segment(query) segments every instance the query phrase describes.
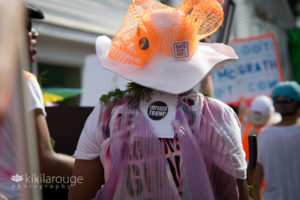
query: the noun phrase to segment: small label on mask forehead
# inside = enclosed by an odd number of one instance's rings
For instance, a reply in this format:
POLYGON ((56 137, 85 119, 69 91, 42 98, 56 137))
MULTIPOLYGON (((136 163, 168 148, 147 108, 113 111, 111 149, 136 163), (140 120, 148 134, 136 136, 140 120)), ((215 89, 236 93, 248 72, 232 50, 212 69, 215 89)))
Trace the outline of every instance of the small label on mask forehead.
POLYGON ((190 54, 189 49, 189 42, 187 41, 177 41, 172 43, 173 50, 173 54, 175 58, 188 58, 190 54))

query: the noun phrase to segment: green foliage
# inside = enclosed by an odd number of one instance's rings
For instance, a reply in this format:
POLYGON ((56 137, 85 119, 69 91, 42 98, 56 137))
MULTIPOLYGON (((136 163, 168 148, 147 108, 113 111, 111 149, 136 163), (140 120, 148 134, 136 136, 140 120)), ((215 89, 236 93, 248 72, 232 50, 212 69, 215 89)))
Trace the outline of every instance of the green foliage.
POLYGON ((39 84, 42 89, 42 87, 43 83, 47 81, 47 78, 46 78, 48 71, 44 71, 40 73, 39 73, 37 77, 38 81, 39 84))
POLYGON ((126 96, 128 96, 132 97, 132 101, 129 102, 131 106, 135 107, 137 106, 139 101, 142 100, 150 101, 153 90, 149 88, 145 87, 133 82, 129 82, 131 83, 128 83, 127 88, 125 91, 123 91, 118 88, 117 88, 113 91, 111 91, 107 94, 101 96, 100 98, 100 102, 105 104, 107 105, 112 103, 113 104, 117 103, 118 102, 123 98, 126 96))
POLYGON ((113 103, 113 104, 117 102, 125 96, 126 91, 123 91, 118 88, 117 88, 113 91, 111 91, 107 94, 101 96, 100 98, 100 102, 105 104, 108 105, 108 104, 113 103))
POLYGON ((300 63, 300 30, 299 28, 297 29, 289 30, 288 34, 289 36, 289 46, 291 58, 291 60, 293 67, 293 72, 294 78, 299 84, 300 82, 300 67, 299 69, 300 63))
POLYGON ((54 148, 55 144, 55 140, 51 137, 50 136, 50 140, 52 148, 54 148))
POLYGON ((253 185, 248 185, 249 199, 249 200, 253 200, 253 192, 254 188, 253 185))
POLYGON ((127 90, 126 91, 132 96, 134 100, 133 103, 137 103, 141 100, 143 100, 150 101, 153 90, 149 88, 142 86, 133 82, 129 82, 127 86, 127 90))

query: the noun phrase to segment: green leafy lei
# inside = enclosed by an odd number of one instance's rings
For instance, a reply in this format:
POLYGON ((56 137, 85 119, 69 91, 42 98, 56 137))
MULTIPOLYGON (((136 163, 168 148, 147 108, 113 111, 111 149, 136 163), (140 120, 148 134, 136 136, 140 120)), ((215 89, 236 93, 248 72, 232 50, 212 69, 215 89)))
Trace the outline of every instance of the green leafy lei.
POLYGON ((131 82, 127 84, 127 89, 123 91, 118 88, 117 88, 113 91, 111 91, 107 94, 101 96, 100 98, 100 102, 105 104, 107 105, 112 103, 113 104, 117 103, 118 102, 123 98, 126 96, 128 96, 132 97, 132 101, 129 102, 131 106, 136 107, 141 99, 142 100, 150 101, 153 90, 149 88, 145 87, 133 82, 131 82))

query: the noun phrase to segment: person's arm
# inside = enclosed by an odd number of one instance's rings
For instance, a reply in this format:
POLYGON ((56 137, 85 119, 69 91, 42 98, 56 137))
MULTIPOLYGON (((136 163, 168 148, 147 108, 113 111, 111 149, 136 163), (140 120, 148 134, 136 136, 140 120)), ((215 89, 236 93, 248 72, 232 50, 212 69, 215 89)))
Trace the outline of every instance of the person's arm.
POLYGON ((206 96, 213 97, 213 82, 211 76, 209 76, 207 77, 201 81, 201 90, 200 88, 201 93, 205 95, 206 96))
POLYGON ((262 182, 264 175, 263 166, 259 163, 257 162, 254 175, 254 199, 257 200, 261 200, 262 198, 260 190, 262 182))
MULTIPOLYGON (((211 76, 207 76, 206 78, 201 81, 201 86, 200 91, 203 95, 211 97, 213 97, 213 83, 212 78, 211 76)), ((211 43, 211 39, 208 37, 205 38, 200 41, 200 42, 211 43)))
POLYGON ((245 159, 245 152, 244 152, 242 143, 241 134, 240 124, 237 116, 233 110, 231 108, 227 107, 227 108, 224 112, 224 117, 223 121, 225 122, 224 127, 226 131, 227 129, 227 135, 229 139, 230 140, 227 140, 228 143, 230 148, 230 152, 231 152, 233 156, 232 157, 233 164, 236 170, 236 177, 239 193, 239 199, 242 200, 247 200, 249 199, 249 195, 247 182, 246 177, 247 179, 246 173, 247 163, 245 159))
POLYGON ((249 200, 249 195, 247 181, 242 179, 237 179, 237 181, 239 193, 240 196, 239 197, 240 200, 249 200))
POLYGON ((104 171, 101 163, 98 157, 97 159, 87 160, 80 160, 76 159, 75 164, 73 175, 75 177, 79 178, 84 181, 81 182, 83 183, 77 183, 73 185, 70 186, 69 195, 69 200, 75 200, 90 199, 94 198, 97 192, 101 187, 104 183, 104 171))
POLYGON ((99 126, 99 120, 101 123, 104 121, 102 117, 103 113, 101 113, 101 106, 102 105, 98 104, 89 116, 86 122, 79 139, 76 150, 73 156, 76 159, 74 168, 73 175, 77 180, 82 178, 83 182, 75 185, 71 185, 69 192, 69 200, 73 200, 92 199, 104 183, 104 170, 101 162, 99 157, 101 153, 101 147, 104 141, 103 134, 102 124, 99 126))
POLYGON ((74 165, 74 158, 68 155, 55 153, 51 145, 50 136, 47 124, 44 113, 41 109, 36 109, 32 112, 34 112, 34 121, 36 128, 37 141, 38 149, 39 161, 41 172, 48 176, 68 176, 68 177, 72 175, 72 173, 74 165))

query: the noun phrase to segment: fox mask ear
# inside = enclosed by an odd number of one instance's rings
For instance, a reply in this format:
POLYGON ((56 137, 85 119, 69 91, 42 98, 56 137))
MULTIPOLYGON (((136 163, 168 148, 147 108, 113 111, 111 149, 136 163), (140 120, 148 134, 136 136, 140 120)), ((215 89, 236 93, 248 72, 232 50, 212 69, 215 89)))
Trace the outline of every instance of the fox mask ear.
POLYGON ((183 0, 180 5, 177 9, 181 10, 182 12, 186 14, 188 19, 190 19, 196 28, 197 39, 200 40, 212 34, 219 29, 223 22, 223 7, 222 9, 223 0, 183 0))

